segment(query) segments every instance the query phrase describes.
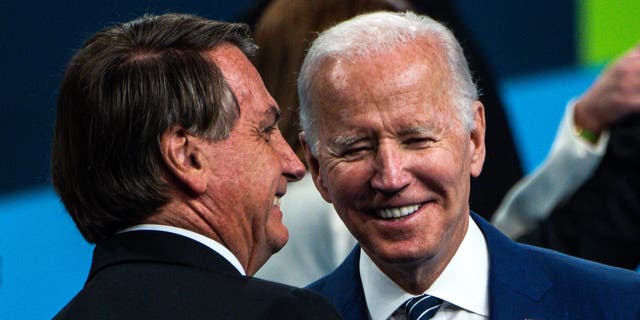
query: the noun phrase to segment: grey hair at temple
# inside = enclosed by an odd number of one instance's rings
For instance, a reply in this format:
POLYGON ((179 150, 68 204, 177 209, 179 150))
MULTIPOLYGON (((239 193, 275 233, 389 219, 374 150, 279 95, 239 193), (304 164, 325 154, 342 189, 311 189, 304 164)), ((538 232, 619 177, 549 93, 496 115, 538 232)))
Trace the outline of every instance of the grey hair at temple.
POLYGON ((311 46, 304 60, 298 79, 298 93, 300 100, 300 124, 313 153, 316 157, 318 153, 317 134, 313 119, 314 95, 314 77, 327 59, 358 57, 392 51, 398 45, 413 41, 427 41, 431 43, 437 43, 444 51, 453 86, 451 94, 452 102, 459 120, 467 131, 471 131, 474 125, 472 104, 479 99, 478 90, 474 82, 462 49, 452 32, 442 24, 429 17, 408 12, 397 13, 391 12, 376 12, 358 16, 337 25, 321 33, 311 46))

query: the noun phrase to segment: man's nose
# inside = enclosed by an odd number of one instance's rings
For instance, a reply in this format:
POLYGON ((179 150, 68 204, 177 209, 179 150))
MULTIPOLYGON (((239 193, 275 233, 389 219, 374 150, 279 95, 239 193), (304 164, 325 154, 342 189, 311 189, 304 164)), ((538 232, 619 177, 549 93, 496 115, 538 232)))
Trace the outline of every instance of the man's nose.
POLYGON ((298 181, 298 180, 302 179, 306 171, 306 168, 292 149, 279 132, 278 133, 278 146, 281 150, 281 155, 283 171, 283 174, 286 178, 288 182, 298 181))
POLYGON ((407 170, 407 159, 405 158, 400 146, 395 145, 392 143, 379 144, 374 163, 374 174, 371 180, 371 187, 379 192, 386 194, 392 194, 400 191, 407 187, 411 182, 411 175, 407 170))

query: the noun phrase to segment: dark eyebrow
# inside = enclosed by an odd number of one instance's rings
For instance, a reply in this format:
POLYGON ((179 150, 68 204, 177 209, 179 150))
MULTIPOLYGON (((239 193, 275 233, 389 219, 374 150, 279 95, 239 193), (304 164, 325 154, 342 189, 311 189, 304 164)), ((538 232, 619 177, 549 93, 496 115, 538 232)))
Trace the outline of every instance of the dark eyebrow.
POLYGON ((276 125, 280 118, 282 113, 277 106, 273 105, 270 105, 265 112, 265 116, 263 122, 264 127, 272 126, 276 125))
POLYGON ((275 115, 274 123, 277 123, 280 119, 282 115, 282 113, 278 107, 274 106, 270 106, 269 111, 275 115))

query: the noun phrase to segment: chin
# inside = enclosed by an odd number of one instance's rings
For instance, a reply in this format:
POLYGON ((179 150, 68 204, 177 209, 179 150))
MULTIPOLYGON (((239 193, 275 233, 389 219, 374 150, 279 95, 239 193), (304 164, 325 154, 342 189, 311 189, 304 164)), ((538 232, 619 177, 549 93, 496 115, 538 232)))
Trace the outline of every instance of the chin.
POLYGON ((278 252, 283 248, 287 241, 282 242, 284 243, 279 243, 272 246, 273 249, 272 252, 274 254, 278 252))
POLYGON ((279 227, 277 231, 271 233, 272 235, 270 238, 270 244, 273 250, 273 254, 281 250, 285 245, 288 242, 289 236, 287 228, 282 224, 280 224, 280 229, 279 227))
POLYGON ((423 254, 413 254, 407 253, 405 254, 400 254, 381 256, 379 257, 385 262, 391 264, 401 264, 405 265, 412 264, 418 264, 425 260, 429 260, 435 255, 423 254))
POLYGON ((381 248, 376 248, 372 250, 365 248, 365 251, 371 256, 372 253, 376 260, 377 258, 383 262, 391 264, 406 264, 419 263, 425 260, 429 260, 435 256, 435 250, 429 250, 426 248, 415 248, 407 244, 394 244, 394 245, 381 248))

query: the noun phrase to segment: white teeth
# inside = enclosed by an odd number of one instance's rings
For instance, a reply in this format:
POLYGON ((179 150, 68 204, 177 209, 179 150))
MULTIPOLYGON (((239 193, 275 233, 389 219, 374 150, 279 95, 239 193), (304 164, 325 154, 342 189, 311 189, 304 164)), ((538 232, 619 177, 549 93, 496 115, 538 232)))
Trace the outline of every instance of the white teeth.
POLYGON ((276 196, 275 198, 274 196, 273 205, 279 207, 280 207, 281 198, 276 196))
POLYGON ((414 212, 419 209, 420 205, 416 204, 417 205, 410 205, 402 207, 390 208, 381 209, 376 211, 378 215, 382 218, 387 219, 398 218, 406 216, 414 212))

